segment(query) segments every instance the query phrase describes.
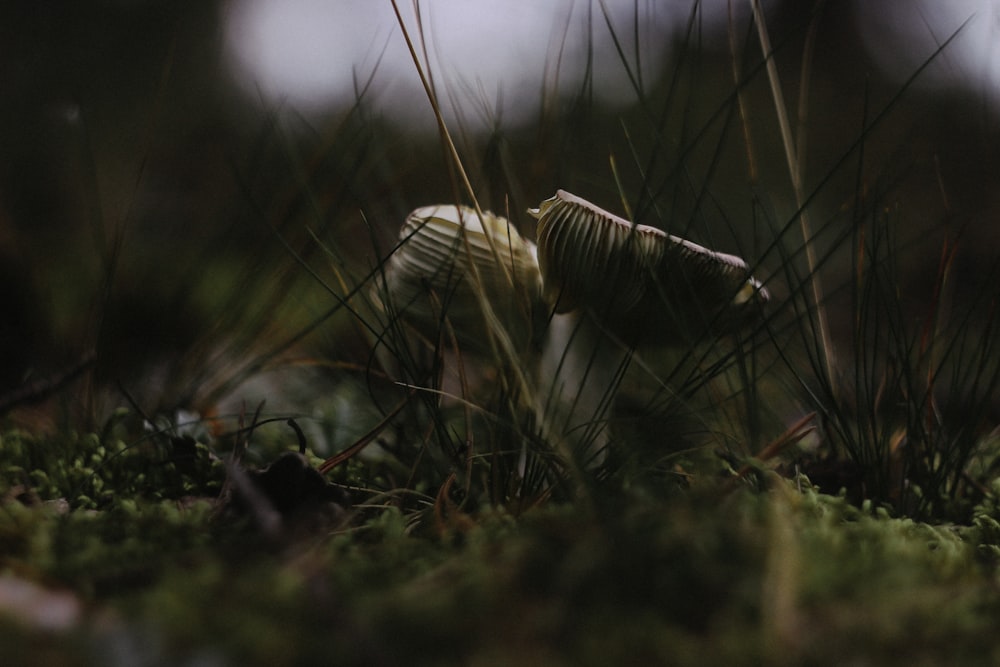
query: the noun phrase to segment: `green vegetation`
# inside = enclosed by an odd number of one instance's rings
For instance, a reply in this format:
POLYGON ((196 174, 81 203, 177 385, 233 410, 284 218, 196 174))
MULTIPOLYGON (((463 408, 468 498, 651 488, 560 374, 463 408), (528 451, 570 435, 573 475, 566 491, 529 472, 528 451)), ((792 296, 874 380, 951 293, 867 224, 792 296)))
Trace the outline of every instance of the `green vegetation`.
MULTIPOLYGON (((854 661, 883 664, 988 664, 1000 657, 994 630, 1000 611, 996 588, 1000 550, 1000 513, 989 503, 977 508, 972 526, 933 526, 817 492, 804 478, 789 480, 768 473, 764 491, 707 481, 686 490, 661 486, 601 491, 589 503, 551 502, 516 517, 500 508, 434 522, 393 502, 344 510, 322 530, 268 542, 249 520, 218 512, 213 497, 146 497, 125 487, 91 511, 92 498, 64 493, 75 487, 40 486, 28 501, 7 481, 1 526, 4 575, 40 583, 52 591, 71 590, 82 611, 70 628, 54 631, 20 620, 0 584, 5 645, 28 656, 44 643, 44 656, 61 664, 103 664, 132 655, 173 664, 209 659, 214 664, 618 664, 640 660, 654 664, 841 664, 854 661), (70 508, 49 501, 65 497, 70 508)), ((33 450, 73 451, 98 463, 111 459, 117 447, 94 437, 68 441, 33 440, 13 433, 3 438, 4 480, 17 476, 33 450)), ((218 477, 208 468, 190 482, 217 489, 218 477)), ((150 452, 130 458, 136 472, 156 465, 150 452)), ((39 614, 55 601, 38 599, 39 614)))

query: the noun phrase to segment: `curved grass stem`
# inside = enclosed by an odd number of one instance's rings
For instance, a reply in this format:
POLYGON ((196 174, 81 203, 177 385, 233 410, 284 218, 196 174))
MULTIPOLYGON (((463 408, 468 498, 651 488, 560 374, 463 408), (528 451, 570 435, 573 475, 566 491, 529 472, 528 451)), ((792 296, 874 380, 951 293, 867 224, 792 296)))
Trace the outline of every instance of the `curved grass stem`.
MULTIPOLYGON (((778 121, 783 145, 791 179, 809 272, 820 340, 824 354, 825 370, 830 379, 834 379, 834 352, 824 305, 823 290, 817 268, 817 262, 812 231, 807 212, 802 179, 802 172, 804 133, 800 133, 798 143, 793 133, 782 91, 780 80, 760 0, 750 0, 760 43, 766 62, 766 70, 778 121), (801 150, 795 150, 798 144, 801 150)), ((802 82, 807 83, 814 40, 809 38, 806 42, 802 65, 802 82)), ((807 90, 804 86, 801 91, 798 112, 799 128, 804 127, 807 114, 807 90)))

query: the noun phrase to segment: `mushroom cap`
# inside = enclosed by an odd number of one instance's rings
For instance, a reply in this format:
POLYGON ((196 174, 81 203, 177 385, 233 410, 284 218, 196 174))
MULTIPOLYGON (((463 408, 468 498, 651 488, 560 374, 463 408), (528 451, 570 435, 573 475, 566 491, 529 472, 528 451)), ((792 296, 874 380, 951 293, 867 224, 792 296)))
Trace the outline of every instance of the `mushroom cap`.
POLYGON ((400 232, 400 244, 387 263, 380 302, 387 296, 396 312, 430 340, 436 340, 447 317, 462 348, 488 352, 489 338, 484 330, 486 326, 503 326, 515 347, 525 345, 532 337, 534 311, 540 306, 540 281, 534 244, 524 240, 505 218, 486 212, 480 217, 474 209, 465 206, 439 205, 418 208, 409 214, 400 232), (495 317, 488 320, 484 314, 483 300, 487 301, 495 317))
POLYGON ((629 342, 656 342, 664 345, 690 342, 704 336, 729 332, 760 316, 769 294, 759 281, 752 277, 746 261, 733 255, 715 251, 649 226, 634 224, 561 189, 554 196, 528 212, 538 219, 537 236, 539 265, 543 281, 545 298, 557 313, 585 309, 610 330, 629 342))

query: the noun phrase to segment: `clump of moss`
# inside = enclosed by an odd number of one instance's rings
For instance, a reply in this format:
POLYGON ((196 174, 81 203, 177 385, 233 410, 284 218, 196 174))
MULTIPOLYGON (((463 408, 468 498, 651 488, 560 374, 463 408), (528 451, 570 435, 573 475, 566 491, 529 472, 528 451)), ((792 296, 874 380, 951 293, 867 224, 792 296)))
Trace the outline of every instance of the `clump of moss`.
POLYGON ((989 491, 980 503, 976 505, 973 511, 972 525, 964 530, 963 534, 976 548, 976 552, 981 562, 994 572, 1000 565, 1000 480, 994 480, 989 491))
POLYGON ((145 501, 121 500, 101 511, 59 511, 54 504, 31 508, 17 503, 6 503, 0 516, 0 526, 6 547, 0 560, 1 567, 72 588, 87 598, 101 599, 114 596, 128 590, 153 585, 164 568, 175 566, 199 555, 212 541, 207 529, 212 504, 204 500, 184 505, 172 501, 145 501))
POLYGON ((205 444, 188 437, 143 438, 134 443, 100 435, 70 433, 52 437, 36 437, 18 430, 0 434, 0 494, 47 500, 65 499, 73 509, 94 509, 107 507, 123 499, 174 499, 186 496, 206 496, 218 493, 225 476, 224 467, 205 444))

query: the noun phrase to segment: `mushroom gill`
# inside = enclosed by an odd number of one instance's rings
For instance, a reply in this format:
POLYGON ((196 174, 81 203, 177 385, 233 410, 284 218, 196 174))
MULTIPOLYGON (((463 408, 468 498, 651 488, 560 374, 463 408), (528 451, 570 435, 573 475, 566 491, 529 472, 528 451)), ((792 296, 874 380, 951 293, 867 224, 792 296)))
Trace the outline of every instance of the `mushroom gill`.
POLYGON ((630 343, 680 344, 731 331, 761 315, 761 306, 770 298, 766 289, 751 275, 748 263, 736 256, 714 251, 649 226, 634 224, 563 190, 530 211, 537 219, 538 258, 546 299, 558 314, 583 309, 612 332, 630 343))

